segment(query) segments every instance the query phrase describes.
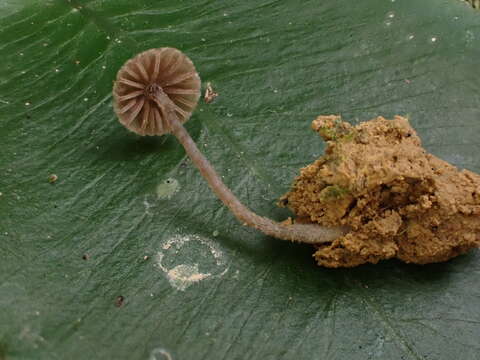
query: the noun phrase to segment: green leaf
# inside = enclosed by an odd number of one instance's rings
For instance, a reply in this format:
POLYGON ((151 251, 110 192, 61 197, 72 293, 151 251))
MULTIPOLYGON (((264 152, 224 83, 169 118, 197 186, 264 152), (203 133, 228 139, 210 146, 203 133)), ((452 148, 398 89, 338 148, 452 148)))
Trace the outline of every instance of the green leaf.
POLYGON ((151 47, 174 46, 186 52, 196 65, 204 84, 209 81, 220 95, 212 104, 200 104, 187 126, 195 140, 240 199, 261 214, 281 220, 290 214, 274 205, 278 197, 287 191, 299 169, 323 154, 324 144, 309 128, 312 120, 319 114, 340 114, 352 123, 378 116, 408 115, 428 151, 460 167, 480 172, 480 105, 478 71, 480 52, 480 16, 469 4, 455 0, 294 1, 290 0, 198 1, 107 0, 35 1, 7 0, 0 5, 0 337, 0 359, 455 359, 478 359, 480 326, 479 254, 478 250, 443 264, 412 266, 393 261, 351 269, 331 270, 315 266, 311 247, 278 241, 241 226, 210 191, 173 137, 141 138, 126 131, 113 115, 111 89, 117 69, 131 56, 151 47))

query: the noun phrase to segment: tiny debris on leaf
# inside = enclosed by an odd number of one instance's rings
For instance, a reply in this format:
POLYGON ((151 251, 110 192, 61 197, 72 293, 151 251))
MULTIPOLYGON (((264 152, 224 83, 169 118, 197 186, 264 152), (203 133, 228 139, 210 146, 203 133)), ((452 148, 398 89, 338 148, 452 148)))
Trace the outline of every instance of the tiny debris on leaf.
POLYGON ((211 83, 209 81, 206 86, 206 88, 204 98, 205 103, 209 104, 210 103, 218 96, 218 93, 214 91, 211 83))
POLYGON ((121 295, 119 295, 115 300, 115 305, 116 307, 120 307, 123 306, 124 302, 124 297, 121 295))
POLYGON ((54 183, 58 180, 58 176, 55 174, 51 174, 48 179, 49 183, 53 184, 54 183))

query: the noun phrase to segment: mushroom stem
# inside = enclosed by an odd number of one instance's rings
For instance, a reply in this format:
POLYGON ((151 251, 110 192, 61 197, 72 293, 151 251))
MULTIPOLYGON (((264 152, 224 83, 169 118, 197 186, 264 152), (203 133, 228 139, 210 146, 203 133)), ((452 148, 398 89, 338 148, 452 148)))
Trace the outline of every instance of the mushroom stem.
POLYGON ((343 227, 337 227, 329 228, 314 224, 300 224, 284 225, 256 214, 240 202, 237 198, 223 182, 211 164, 200 151, 187 131, 178 119, 170 99, 160 91, 153 99, 159 107, 164 108, 169 115, 168 118, 171 132, 183 146, 187 154, 205 179, 210 187, 217 196, 232 212, 239 221, 244 224, 257 229, 267 235, 280 239, 294 241, 311 244, 317 244, 331 242, 337 238, 345 234, 348 230, 343 227))

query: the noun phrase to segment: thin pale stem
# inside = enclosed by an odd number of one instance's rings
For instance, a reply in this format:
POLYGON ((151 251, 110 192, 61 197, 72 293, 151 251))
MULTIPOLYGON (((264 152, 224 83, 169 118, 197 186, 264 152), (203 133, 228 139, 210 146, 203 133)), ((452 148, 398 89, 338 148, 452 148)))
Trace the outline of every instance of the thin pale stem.
POLYGON ((285 225, 271 220, 256 214, 240 202, 237 198, 223 182, 211 164, 200 151, 176 115, 170 99, 165 94, 161 93, 155 100, 159 106, 165 108, 169 116, 168 120, 172 133, 183 146, 189 157, 205 179, 210 187, 217 196, 232 212, 239 221, 244 224, 257 229, 267 235, 281 239, 311 244, 317 244, 330 242, 343 235, 348 231, 342 227, 328 228, 313 224, 299 224, 285 225))

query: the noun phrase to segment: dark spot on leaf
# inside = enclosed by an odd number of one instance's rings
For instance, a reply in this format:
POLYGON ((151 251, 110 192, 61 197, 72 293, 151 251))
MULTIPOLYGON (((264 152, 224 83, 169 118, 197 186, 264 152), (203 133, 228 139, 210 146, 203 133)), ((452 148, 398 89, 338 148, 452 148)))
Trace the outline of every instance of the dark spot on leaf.
POLYGON ((88 260, 89 259, 89 255, 88 254, 84 254, 82 257, 83 260, 88 260))
POLYGON ((7 357, 8 347, 5 343, 1 342, 0 343, 0 360, 7 360, 7 357))
POLYGON ((124 297, 121 295, 119 295, 115 300, 115 306, 118 307, 122 307, 124 303, 124 297))

